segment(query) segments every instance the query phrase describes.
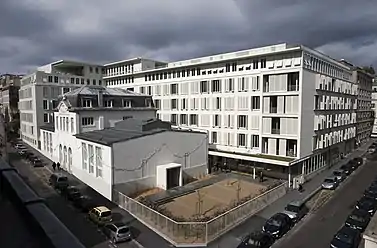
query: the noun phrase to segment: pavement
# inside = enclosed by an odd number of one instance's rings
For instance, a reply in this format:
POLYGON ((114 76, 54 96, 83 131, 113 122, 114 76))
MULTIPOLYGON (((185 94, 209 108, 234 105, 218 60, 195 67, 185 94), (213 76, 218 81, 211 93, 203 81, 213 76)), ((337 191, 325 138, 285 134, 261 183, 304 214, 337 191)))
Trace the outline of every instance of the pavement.
POLYGON ((16 206, 11 203, 6 197, 0 193, 0 207, 1 219, 2 223, 0 226, 0 247, 13 248, 37 248, 42 247, 39 241, 39 236, 34 232, 30 229, 28 224, 24 222, 24 218, 17 210, 16 206), (15 234, 18 236, 15 239, 15 234))
MULTIPOLYGON (((12 158, 12 164, 19 169, 21 174, 26 176, 32 183, 32 187, 36 189, 37 193, 46 198, 51 209, 83 244, 87 247, 99 248, 110 247, 115 247, 105 239, 99 230, 80 213, 79 213, 66 201, 56 194, 56 192, 47 186, 46 181, 51 170, 50 164, 53 162, 34 149, 36 155, 40 155, 43 160, 47 161, 47 167, 41 168, 32 168, 26 161, 19 158, 13 162, 12 158), (50 189, 46 193, 46 187, 50 189)), ((226 248, 237 247, 242 237, 255 230, 260 230, 266 220, 276 213, 283 211, 285 206, 293 200, 301 200, 309 195, 320 186, 325 177, 331 175, 333 170, 338 168, 342 165, 350 160, 363 154, 372 142, 369 142, 329 169, 325 169, 320 173, 309 181, 304 186, 304 192, 300 193, 296 190, 291 190, 284 196, 224 235, 218 239, 209 244, 208 247, 217 248, 226 248)), ((113 212, 125 221, 130 222, 132 227, 138 235, 133 242, 123 244, 116 246, 121 248, 126 247, 153 248, 157 247, 161 248, 172 247, 169 243, 162 238, 147 227, 135 219, 125 211, 115 206, 110 206, 113 212)), ((73 176, 67 173, 70 180, 75 182, 79 185, 86 186, 82 182, 73 176)), ((91 194, 101 197, 93 189, 91 194)))
POLYGON ((86 214, 82 213, 73 207, 67 200, 62 197, 53 189, 48 184, 48 177, 52 174, 51 161, 36 150, 30 148, 29 150, 42 159, 46 166, 39 168, 33 168, 28 161, 21 158, 11 146, 9 149, 9 156, 11 165, 17 168, 19 172, 24 179, 36 192, 40 196, 46 199, 46 203, 51 210, 74 235, 82 242, 84 246, 92 248, 106 248, 110 247, 127 248, 160 247, 171 247, 171 245, 157 234, 138 221, 126 212, 115 205, 87 186, 78 179, 68 173, 60 171, 67 175, 71 184, 80 188, 82 192, 91 197, 100 205, 104 205, 111 209, 113 213, 113 219, 117 221, 121 221, 129 223, 136 238, 130 242, 127 242, 114 245, 105 237, 99 228, 88 219, 86 214))
POLYGON ((373 161, 369 161, 358 170, 355 175, 350 177, 345 183, 344 186, 336 190, 328 202, 313 215, 309 215, 307 219, 301 223, 299 223, 297 227, 291 230, 289 234, 288 234, 276 243, 272 248, 299 248, 303 247, 307 248, 330 247, 330 244, 334 235, 344 224, 347 217, 352 211, 356 203, 362 196, 364 191, 377 176, 377 162, 374 158, 373 161))

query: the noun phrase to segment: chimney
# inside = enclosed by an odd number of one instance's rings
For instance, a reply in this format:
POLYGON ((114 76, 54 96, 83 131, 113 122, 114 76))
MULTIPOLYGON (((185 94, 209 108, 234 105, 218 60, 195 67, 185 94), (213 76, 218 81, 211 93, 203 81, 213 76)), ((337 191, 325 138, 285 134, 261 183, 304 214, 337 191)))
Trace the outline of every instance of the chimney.
POLYGON ((100 90, 98 92, 98 107, 103 107, 103 92, 104 91, 100 90))

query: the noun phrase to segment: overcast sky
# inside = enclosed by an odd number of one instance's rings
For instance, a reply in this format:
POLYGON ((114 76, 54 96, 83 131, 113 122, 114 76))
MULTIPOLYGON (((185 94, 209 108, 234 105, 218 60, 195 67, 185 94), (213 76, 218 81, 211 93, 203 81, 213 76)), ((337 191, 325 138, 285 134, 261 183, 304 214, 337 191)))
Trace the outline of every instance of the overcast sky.
POLYGON ((344 58, 358 65, 377 65, 377 0, 184 0, 19 0, 0 0, 0 73, 11 72, 23 73, 38 66, 60 59, 71 59, 101 63, 139 56, 168 61, 172 61, 250 48, 258 46, 285 42, 292 43, 301 43, 307 46, 318 49, 336 58, 344 58))

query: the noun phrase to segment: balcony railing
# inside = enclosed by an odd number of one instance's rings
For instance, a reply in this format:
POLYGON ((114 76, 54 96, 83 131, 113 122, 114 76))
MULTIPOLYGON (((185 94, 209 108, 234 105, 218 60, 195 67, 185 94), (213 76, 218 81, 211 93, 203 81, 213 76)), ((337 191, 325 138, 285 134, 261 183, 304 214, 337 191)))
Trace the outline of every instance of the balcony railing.
POLYGON ((293 149, 289 149, 286 154, 288 155, 286 156, 292 157, 296 157, 297 155, 296 151, 295 153, 293 149))
POLYGON ((290 91, 299 91, 299 86, 297 85, 288 85, 287 90, 290 91))
POLYGON ((273 128, 271 131, 272 134, 280 134, 280 129, 273 128))
POLYGON ((270 112, 268 113, 277 113, 277 107, 270 107, 270 112))

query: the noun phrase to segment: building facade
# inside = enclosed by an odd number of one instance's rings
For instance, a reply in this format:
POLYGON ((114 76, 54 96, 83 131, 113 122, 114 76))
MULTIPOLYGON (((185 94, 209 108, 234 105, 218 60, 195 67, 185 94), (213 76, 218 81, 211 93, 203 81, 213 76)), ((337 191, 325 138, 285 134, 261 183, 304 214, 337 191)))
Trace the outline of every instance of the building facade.
POLYGON ((41 143, 39 139, 40 135, 40 127, 48 123, 52 123, 54 116, 54 110, 57 106, 58 102, 57 100, 58 96, 86 85, 102 85, 102 66, 70 61, 65 61, 61 60, 44 66, 39 67, 36 71, 23 77, 21 83, 19 94, 20 126, 20 135, 23 141, 35 148, 41 149, 41 143))
POLYGON ((314 50, 298 45, 279 44, 277 45, 169 63, 155 63, 155 67, 147 60, 140 58, 112 63, 105 66, 104 80, 109 88, 123 88, 146 94, 152 95, 161 120, 170 122, 180 127, 199 128, 207 129, 210 136, 210 163, 246 164, 279 170, 285 175, 304 170, 307 173, 330 162, 341 154, 352 149, 356 135, 357 85, 353 82, 351 68, 314 50), (132 72, 125 68, 139 68, 132 72), (295 168, 290 168, 295 163, 295 168))
POLYGON ((65 94, 59 98, 60 102, 54 114, 54 125, 41 126, 41 152, 54 161, 59 161, 63 168, 106 197, 111 200, 113 188, 116 187, 123 192, 126 190, 159 187, 166 189, 170 182, 174 187, 181 185, 188 176, 196 176, 207 172, 208 141, 206 133, 180 131, 171 129, 170 123, 160 121, 155 119, 156 113, 151 96, 144 95, 120 89, 112 89, 101 86, 84 86, 65 94), (169 170, 173 171, 172 181, 168 180, 169 170))
POLYGON ((371 137, 376 138, 377 136, 377 106, 376 108, 377 102, 377 80, 375 77, 373 80, 372 86, 372 90, 371 108, 373 112, 374 118, 373 124, 371 137))

